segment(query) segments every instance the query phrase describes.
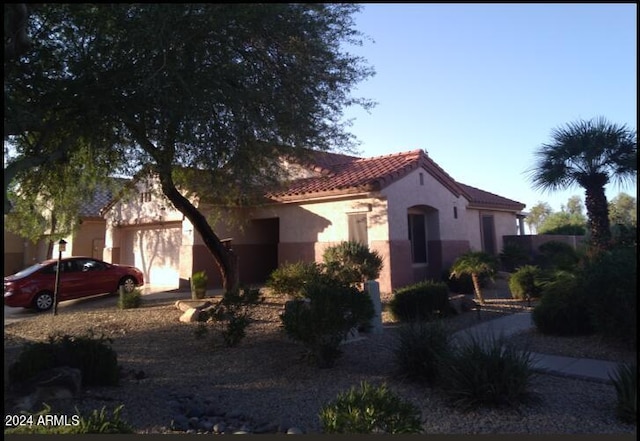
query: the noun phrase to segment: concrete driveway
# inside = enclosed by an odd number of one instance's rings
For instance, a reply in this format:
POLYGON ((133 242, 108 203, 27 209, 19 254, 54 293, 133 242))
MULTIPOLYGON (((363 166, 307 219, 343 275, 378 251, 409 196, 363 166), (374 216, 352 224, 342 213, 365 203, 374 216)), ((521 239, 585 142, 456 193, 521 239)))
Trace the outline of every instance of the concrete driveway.
MULTIPOLYGON (((73 300, 63 302, 58 305, 58 313, 62 313, 67 310, 71 311, 88 310, 95 310, 105 308, 115 307, 117 304, 118 296, 106 294, 97 296, 73 300)), ((189 291, 185 290, 177 290, 160 286, 144 287, 142 296, 143 300, 169 300, 188 299, 191 295, 189 291)), ((45 314, 53 314, 52 310, 44 312, 37 312, 23 308, 17 308, 4 306, 4 325, 18 321, 28 319, 45 314)))

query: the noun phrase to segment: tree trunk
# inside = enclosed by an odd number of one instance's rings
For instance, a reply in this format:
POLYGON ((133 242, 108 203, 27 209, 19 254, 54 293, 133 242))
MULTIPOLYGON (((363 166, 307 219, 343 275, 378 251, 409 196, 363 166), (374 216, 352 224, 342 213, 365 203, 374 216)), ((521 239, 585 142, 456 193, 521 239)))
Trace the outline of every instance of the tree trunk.
POLYGON ((597 247, 602 249, 607 247, 610 241, 611 237, 609 217, 608 207, 608 203, 603 186, 594 186, 585 188, 585 206, 587 211, 589 228, 593 244, 597 247))
POLYGON ((478 274, 474 273, 471 274, 471 275, 474 288, 478 301, 483 305, 485 304, 485 301, 483 297, 480 285, 478 274))
POLYGON ((222 278, 223 288, 226 291, 238 289, 239 285, 239 272, 237 255, 223 244, 214 232, 203 214, 199 212, 197 208, 177 190, 169 173, 164 172, 160 174, 160 178, 164 195, 172 202, 176 209, 185 215, 200 234, 207 248, 212 254, 216 262, 222 278))

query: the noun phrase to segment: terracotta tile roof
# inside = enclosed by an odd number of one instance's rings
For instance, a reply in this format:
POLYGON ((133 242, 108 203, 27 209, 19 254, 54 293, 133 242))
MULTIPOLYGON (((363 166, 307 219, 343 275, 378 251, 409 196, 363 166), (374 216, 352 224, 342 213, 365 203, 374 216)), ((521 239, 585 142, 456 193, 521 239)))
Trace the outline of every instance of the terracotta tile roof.
POLYGON ((460 183, 459 184, 465 193, 470 201, 471 208, 500 208, 519 211, 525 209, 525 204, 505 198, 501 196, 460 183))
POLYGON ((423 168, 456 196, 463 195, 478 207, 492 207, 517 210, 524 208, 523 204, 456 182, 422 150, 409 151, 381 156, 366 158, 323 152, 313 152, 305 165, 317 172, 317 176, 294 180, 282 191, 270 194, 269 198, 281 201, 301 200, 313 197, 321 197, 373 191, 378 191, 418 168, 423 168))

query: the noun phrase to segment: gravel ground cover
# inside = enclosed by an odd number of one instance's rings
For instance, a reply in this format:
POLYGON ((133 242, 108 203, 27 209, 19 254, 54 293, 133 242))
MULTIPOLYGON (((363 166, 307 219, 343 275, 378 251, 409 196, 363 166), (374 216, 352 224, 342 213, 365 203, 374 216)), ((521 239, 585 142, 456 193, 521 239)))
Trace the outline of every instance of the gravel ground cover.
MULTIPOLYGON (((136 433, 181 433, 175 422, 197 405, 206 416, 197 424, 240 430, 269 432, 284 431, 294 428, 304 433, 319 433, 321 429, 318 413, 322 406, 335 399, 337 394, 363 381, 376 384, 387 383, 390 389, 419 406, 422 411, 424 432, 430 434, 636 434, 636 426, 620 423, 615 416, 616 395, 612 385, 548 375, 534 375, 529 389, 538 400, 513 408, 479 408, 466 413, 452 408, 437 390, 401 380, 396 374, 393 353, 397 326, 387 313, 383 313, 384 332, 380 334, 362 334, 362 338, 344 345, 344 354, 333 369, 319 369, 304 360, 302 346, 285 338, 280 326, 281 299, 270 298, 255 311, 255 322, 249 327, 247 336, 237 348, 216 348, 208 337, 199 339, 194 335, 197 325, 178 322, 181 313, 171 301, 145 302, 139 309, 119 310, 115 305, 92 311, 75 311, 68 309, 56 316, 45 314, 5 326, 5 371, 25 342, 41 340, 52 334, 82 335, 90 331, 111 338, 124 374, 119 387, 87 389, 71 403, 61 403, 59 408, 74 413, 71 404, 81 412, 124 404, 123 418, 134 426, 136 433)), ((513 341, 536 352, 633 362, 636 354, 591 337, 571 338, 546 337, 531 331, 512 336, 513 341)), ((447 325, 452 332, 528 308, 520 302, 493 299, 477 314, 474 310, 447 319, 447 325)), ((5 409, 10 409, 15 398, 5 386, 5 409)))

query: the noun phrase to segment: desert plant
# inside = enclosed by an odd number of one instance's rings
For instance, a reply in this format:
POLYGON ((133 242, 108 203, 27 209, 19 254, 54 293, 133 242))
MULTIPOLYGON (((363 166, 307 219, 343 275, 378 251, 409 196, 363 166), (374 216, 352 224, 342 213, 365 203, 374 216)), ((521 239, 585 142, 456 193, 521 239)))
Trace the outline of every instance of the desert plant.
POLYGON ((302 343, 306 348, 310 357, 319 367, 326 368, 333 366, 342 353, 339 346, 353 328, 370 321, 373 316, 373 308, 370 297, 356 288, 345 284, 327 275, 323 275, 304 285, 304 292, 305 298, 288 302, 281 317, 285 333, 291 338, 302 343))
POLYGON ((525 265, 520 267, 513 273, 509 276, 509 288, 512 298, 522 300, 529 300, 532 298, 538 298, 542 289, 541 284, 542 271, 536 265, 525 265))
POLYGON ((505 243, 499 256, 499 260, 503 270, 509 272, 515 271, 518 267, 529 264, 531 260, 531 257, 526 249, 522 246, 518 244, 510 242, 505 243))
POLYGON ((56 336, 50 336, 47 342, 30 343, 24 346, 17 359, 9 368, 9 381, 19 383, 27 380, 39 373, 52 368, 66 366, 81 369, 83 386, 108 386, 117 385, 119 380, 119 372, 117 360, 117 355, 110 345, 112 341, 103 336, 96 338, 91 332, 86 335, 77 337, 68 335, 56 336))
POLYGON ((390 310, 395 318, 402 321, 426 320, 446 316, 451 310, 449 303, 449 293, 447 285, 443 282, 425 281, 401 288, 395 291, 393 296, 388 305, 390 310))
POLYGON ((467 334, 465 339, 454 348, 450 356, 444 359, 441 368, 441 380, 440 384, 454 406, 465 409, 469 409, 479 405, 495 406, 506 405, 514 405, 533 398, 528 390, 529 383, 533 373, 531 366, 531 353, 525 350, 520 350, 508 344, 507 340, 502 336, 492 336, 482 339, 472 334, 467 334))
POLYGON ((351 241, 345 241, 333 246, 326 248, 323 254, 323 262, 326 268, 327 273, 333 277, 347 284, 359 284, 369 280, 374 280, 378 278, 383 265, 382 257, 376 251, 372 251, 365 245, 359 242, 351 241))
POLYGON ((497 258, 485 252, 479 251, 469 251, 456 259, 451 268, 450 278, 457 278, 463 275, 470 275, 472 279, 475 293, 477 299, 481 304, 485 303, 482 293, 482 287, 480 281, 482 275, 491 278, 497 273, 498 263, 497 258))
POLYGON ((552 240, 542 244, 537 248, 541 255, 537 258, 540 267, 549 270, 554 270, 571 271, 575 269, 579 261, 579 254, 574 248, 574 247, 564 242, 552 240))
POLYGON ((47 421, 47 416, 51 414, 51 407, 47 404, 43 410, 30 416, 34 422, 44 422, 42 423, 25 425, 11 428, 5 428, 5 434, 128 434, 134 432, 132 426, 123 420, 120 415, 124 407, 123 405, 116 406, 110 416, 104 406, 101 410, 94 410, 87 416, 81 414, 76 408, 76 415, 71 416, 70 420, 62 424, 53 425, 44 423, 47 421))
POLYGON ((589 316, 597 333, 609 339, 619 341, 633 349, 637 348, 637 257, 635 248, 629 247, 615 247, 607 251, 602 251, 586 259, 580 273, 585 301, 588 306, 589 316))
POLYGON ((413 404, 392 393, 385 384, 375 387, 366 382, 362 382, 359 388, 353 387, 347 391, 339 394, 335 400, 322 408, 319 416, 325 433, 353 434, 357 433, 361 434, 382 433, 389 434, 418 433, 422 431, 420 410, 413 404))
POLYGON ((621 421, 631 424, 637 422, 637 366, 634 364, 618 364, 617 370, 609 377, 615 388, 617 399, 616 408, 616 412, 621 421))
POLYGON ((288 296, 292 298, 300 298, 304 297, 304 285, 311 282, 322 274, 323 270, 322 266, 314 262, 310 263, 299 261, 299 262, 287 264, 281 266, 272 272, 266 284, 268 288, 270 288, 274 294, 288 296))
POLYGON ((441 320, 430 322, 413 322, 403 325, 398 331, 398 342, 394 350, 395 360, 399 373, 413 380, 423 381, 432 384, 438 377, 442 359, 448 356, 451 349, 450 344, 450 336, 441 320))
MULTIPOLYGON (((252 321, 252 314, 256 306, 264 302, 264 298, 259 289, 247 288, 240 290, 229 290, 225 292, 221 300, 214 308, 204 311, 200 320, 203 322, 209 322, 218 327, 225 346, 229 347, 233 347, 238 345, 246 335, 246 329, 252 321)), ((200 327, 195 330, 196 337, 200 338, 204 335, 206 328, 200 327)))
POLYGON ((142 301, 142 292, 138 287, 130 292, 126 292, 124 289, 120 289, 119 293, 119 297, 117 305, 119 309, 128 309, 137 308, 141 305, 142 301))
POLYGON ((192 299, 201 299, 205 297, 208 280, 208 278, 205 271, 199 271, 192 274, 190 281, 192 299))
POLYGON ((551 280, 543 284, 540 300, 532 312, 532 319, 538 330, 543 334, 556 335, 583 335, 592 334, 594 331, 585 297, 582 293, 582 286, 578 277, 574 273, 560 272, 555 273, 551 280))

